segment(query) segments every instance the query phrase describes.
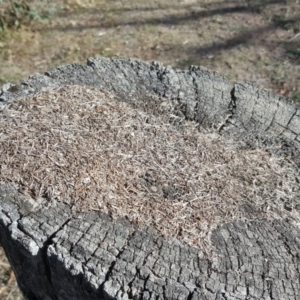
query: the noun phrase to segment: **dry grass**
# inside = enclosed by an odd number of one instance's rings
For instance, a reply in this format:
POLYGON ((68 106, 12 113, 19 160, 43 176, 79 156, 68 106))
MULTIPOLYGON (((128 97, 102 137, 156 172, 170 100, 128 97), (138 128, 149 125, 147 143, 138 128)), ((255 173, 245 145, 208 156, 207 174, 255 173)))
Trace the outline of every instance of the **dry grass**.
MULTIPOLYGON (((72 205, 77 210, 101 210, 109 213, 116 217, 126 217, 132 222, 140 226, 149 225, 153 226, 166 236, 178 238, 189 244, 208 250, 208 236, 212 229, 221 223, 244 218, 279 218, 288 216, 298 223, 300 219, 296 209, 290 211, 284 210, 284 203, 288 201, 291 206, 300 196, 299 175, 294 168, 281 158, 272 156, 262 149, 238 151, 236 146, 230 141, 226 141, 216 133, 207 133, 199 131, 196 123, 186 121, 172 122, 179 117, 168 114, 162 116, 135 109, 128 104, 115 99, 114 95, 91 87, 70 86, 55 90, 45 92, 34 98, 16 101, 2 112, 0 120, 0 161, 1 171, 0 180, 18 184, 21 192, 29 195, 33 198, 43 197, 65 202, 72 205), (250 215, 241 208, 246 204, 252 206, 258 212, 250 215)), ((156 110, 171 111, 172 103, 166 99, 162 99, 156 110)))
MULTIPOLYGON (((5 37, 0 38, 0 84, 8 82, 17 82, 36 72, 41 73, 50 68, 68 63, 85 62, 87 57, 110 56, 134 57, 144 60, 156 60, 173 67, 185 69, 192 65, 200 65, 219 72, 232 82, 243 81, 252 81, 283 95, 291 97, 300 104, 300 81, 299 62, 300 56, 296 54, 300 46, 300 37, 295 37, 300 28, 300 3, 295 2, 262 0, 258 1, 166 0, 146 1, 128 0, 102 1, 81 0, 53 1, 30 0, 30 6, 40 14, 44 11, 53 12, 49 18, 40 23, 34 22, 29 26, 22 26, 16 31, 6 32, 5 37), (258 4, 260 9, 253 9, 258 4)), ((2 1, 3 5, 11 1, 2 1)))
MULTIPOLYGON (((18 287, 16 282, 14 273, 13 272, 7 259, 3 258, 0 262, 0 300, 22 300, 23 298, 19 291, 18 292, 18 287)), ((4 251, 1 247, 0 250, 0 258, 5 257, 4 251)))

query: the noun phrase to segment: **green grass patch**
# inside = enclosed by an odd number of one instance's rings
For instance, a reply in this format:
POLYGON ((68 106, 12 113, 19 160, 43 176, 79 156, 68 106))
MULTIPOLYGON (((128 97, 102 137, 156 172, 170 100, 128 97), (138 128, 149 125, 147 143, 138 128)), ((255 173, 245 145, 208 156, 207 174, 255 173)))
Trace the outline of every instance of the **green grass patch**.
POLYGON ((298 48, 294 48, 286 51, 287 54, 291 54, 295 56, 299 56, 300 58, 300 49, 298 48))
POLYGON ((273 23, 283 29, 287 30, 291 28, 292 24, 293 23, 289 20, 287 18, 285 15, 274 15, 272 19, 273 23))
POLYGON ((56 11, 56 6, 48 0, 41 0, 38 4, 34 4, 30 1, 10 0, 12 1, 3 2, 0 7, 0 32, 5 32, 9 29, 14 28, 18 28, 25 25, 26 26, 30 25, 32 21, 43 21, 49 19, 56 11))
POLYGON ((293 92, 292 97, 292 99, 296 102, 300 102, 300 92, 293 92))

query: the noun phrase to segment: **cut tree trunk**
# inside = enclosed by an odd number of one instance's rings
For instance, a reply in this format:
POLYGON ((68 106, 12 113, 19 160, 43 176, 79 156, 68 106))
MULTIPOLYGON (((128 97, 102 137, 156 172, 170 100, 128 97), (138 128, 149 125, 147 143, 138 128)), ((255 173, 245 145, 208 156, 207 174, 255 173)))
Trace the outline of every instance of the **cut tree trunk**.
MULTIPOLYGON (((299 225, 287 218, 274 218, 270 220, 263 218, 250 206, 245 208, 250 217, 219 225, 210 233, 211 251, 209 255, 176 239, 163 238, 154 228, 139 228, 125 219, 115 219, 103 212, 91 212, 75 213, 69 205, 59 202, 42 200, 37 202, 22 195, 3 181, 0 185, 0 241, 15 272, 18 283, 25 299, 61 299, 225 299, 300 299, 300 276, 299 272, 300 234, 299 225)), ((231 84, 223 77, 204 68, 193 66, 187 71, 165 67, 156 62, 144 62, 132 59, 112 58, 90 58, 86 65, 74 64, 51 69, 43 75, 35 74, 25 81, 17 85, 6 84, 0 92, 0 111, 17 99, 31 97, 44 91, 70 85, 92 86, 116 94, 121 100, 129 103, 138 109, 154 110, 157 96, 170 99, 174 102, 174 111, 188 120, 196 121, 202 128, 211 129, 227 138, 241 142, 246 148, 253 149, 263 147, 273 154, 288 160, 299 169, 300 133, 300 111, 292 102, 250 83, 231 84)), ((287 213, 300 214, 300 199, 291 207, 287 207, 287 213)))

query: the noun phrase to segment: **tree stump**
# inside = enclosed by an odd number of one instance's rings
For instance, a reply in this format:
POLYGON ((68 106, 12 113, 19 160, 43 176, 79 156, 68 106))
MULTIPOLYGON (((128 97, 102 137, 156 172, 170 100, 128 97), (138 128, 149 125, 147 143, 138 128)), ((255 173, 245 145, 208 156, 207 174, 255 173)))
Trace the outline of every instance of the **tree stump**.
MULTIPOLYGON (((25 299, 69 299, 271 299, 300 299, 299 269, 300 237, 299 157, 300 145, 300 110, 291 102, 251 83, 237 83, 233 85, 223 77, 202 67, 191 66, 189 70, 174 69, 157 63, 123 58, 89 58, 86 65, 74 64, 59 67, 48 71, 43 75, 35 74, 18 85, 5 84, 0 93, 0 118, 5 118, 5 110, 18 101, 27 101, 46 92, 72 86, 97 89, 110 94, 136 111, 173 120, 169 126, 184 126, 191 124, 208 137, 211 145, 219 138, 237 153, 244 151, 257 156, 263 153, 263 158, 254 169, 254 180, 248 184, 258 189, 255 205, 247 191, 236 196, 232 209, 236 210, 236 218, 229 213, 216 214, 205 235, 193 231, 191 240, 185 240, 184 230, 176 226, 175 235, 163 234, 157 226, 140 226, 129 216, 115 217, 109 210, 93 209, 80 212, 72 204, 45 194, 39 197, 22 192, 13 182, 0 181, 0 241, 15 272, 18 283, 25 299), (264 196, 265 184, 255 172, 261 168, 264 158, 272 171, 268 180, 276 182, 273 195, 264 196), (274 160, 281 169, 277 173, 269 166, 274 160), (167 110, 160 105, 167 100, 167 110)), ((173 198, 184 191, 174 193, 162 191, 162 203, 187 206, 181 202, 175 203, 173 198)), ((191 209, 187 219, 194 215, 191 209)), ((6 172, 2 164, 1 174, 6 172)), ((204 178, 212 178, 210 173, 204 178)))

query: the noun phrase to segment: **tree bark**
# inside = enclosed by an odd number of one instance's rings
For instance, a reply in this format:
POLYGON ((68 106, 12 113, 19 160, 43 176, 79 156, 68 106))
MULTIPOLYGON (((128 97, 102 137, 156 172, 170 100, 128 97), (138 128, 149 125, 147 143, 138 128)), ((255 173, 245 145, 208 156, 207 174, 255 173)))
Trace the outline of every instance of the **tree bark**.
MULTIPOLYGON (((300 230, 287 219, 269 221, 264 219, 238 221, 221 225, 211 233, 212 253, 209 258, 199 250, 184 244, 176 239, 171 241, 162 237, 152 228, 140 230, 125 219, 114 220, 104 213, 92 212, 74 214, 67 204, 46 201, 34 202, 19 193, 14 189, 1 182, 0 187, 0 241, 16 274, 17 280, 25 299, 60 299, 201 299, 300 299, 300 276, 299 272, 300 230)), ((166 67, 156 62, 144 62, 132 59, 112 58, 90 58, 86 65, 75 64, 54 68, 43 75, 34 74, 27 80, 17 85, 6 84, 0 93, 0 110, 16 99, 30 97, 46 90, 72 84, 92 86, 116 93, 120 99, 149 112, 155 109, 157 95, 173 100, 175 113, 197 122, 204 128, 213 128, 225 136, 244 142, 244 147, 255 149, 261 145, 269 145, 269 151, 288 158, 299 167, 300 135, 300 110, 292 103, 281 97, 250 83, 231 84, 223 77, 204 68, 194 66, 185 71, 166 67), (281 149, 272 146, 281 142, 281 149)), ((248 208, 249 214, 256 214, 248 208)))

